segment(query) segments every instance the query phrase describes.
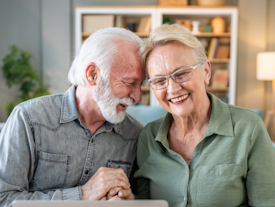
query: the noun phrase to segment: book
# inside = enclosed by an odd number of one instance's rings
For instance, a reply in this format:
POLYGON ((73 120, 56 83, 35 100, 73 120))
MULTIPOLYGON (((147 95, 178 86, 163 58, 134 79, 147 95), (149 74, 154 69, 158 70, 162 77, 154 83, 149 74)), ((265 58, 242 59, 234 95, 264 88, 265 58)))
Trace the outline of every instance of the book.
POLYGON ((215 53, 215 58, 221 59, 228 58, 229 58, 230 50, 230 38, 224 37, 226 38, 219 38, 218 40, 217 49, 215 53))
POLYGON ((114 19, 115 19, 114 15, 83 15, 83 32, 90 33, 92 33, 98 30, 110 27, 114 27, 114 19))
POLYGON ((226 88, 228 86, 229 80, 229 71, 226 69, 218 69, 214 71, 214 75, 213 75, 211 87, 216 88, 226 88))
POLYGON ((138 27, 137 32, 145 32, 149 33, 151 30, 151 17, 149 16, 145 17, 142 17, 140 20, 138 27))
POLYGON ((209 45, 208 51, 208 55, 207 55, 209 60, 214 59, 215 57, 215 53, 217 48, 218 42, 218 38, 212 38, 209 45))

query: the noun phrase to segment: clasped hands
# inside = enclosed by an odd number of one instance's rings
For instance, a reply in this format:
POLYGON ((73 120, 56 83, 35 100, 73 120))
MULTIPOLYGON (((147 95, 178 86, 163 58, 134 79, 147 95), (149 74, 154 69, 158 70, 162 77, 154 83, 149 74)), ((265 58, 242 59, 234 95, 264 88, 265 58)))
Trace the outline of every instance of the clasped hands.
POLYGON ((134 199, 134 195, 133 195, 131 190, 130 185, 128 178, 122 169, 118 169, 103 167, 102 167, 98 169, 98 170, 89 180, 87 183, 82 186, 81 187, 82 195, 82 199, 85 200, 122 200, 126 199, 130 200, 134 199))

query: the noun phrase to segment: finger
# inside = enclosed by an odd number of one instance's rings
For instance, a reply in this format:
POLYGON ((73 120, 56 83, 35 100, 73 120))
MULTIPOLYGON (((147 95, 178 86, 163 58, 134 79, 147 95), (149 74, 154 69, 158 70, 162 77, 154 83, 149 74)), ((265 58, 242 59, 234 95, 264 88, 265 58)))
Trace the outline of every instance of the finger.
POLYGON ((127 182, 126 184, 125 182, 118 179, 114 179, 116 180, 111 180, 107 182, 105 187, 108 188, 108 193, 112 188, 121 187, 125 189, 129 189, 130 188, 130 184, 127 182))
POLYGON ((118 192, 118 196, 121 198, 128 199, 132 194, 132 192, 130 188, 128 189, 122 189, 118 192))
POLYGON ((105 196, 100 200, 104 201, 107 200, 106 196, 105 196))
POLYGON ((123 189, 123 188, 119 186, 119 187, 112 188, 109 192, 108 195, 109 193, 111 197, 112 196, 116 195, 119 191, 123 189))
POLYGON ((109 176, 110 179, 119 179, 125 182, 129 182, 128 178, 125 173, 123 169, 120 168, 118 169, 109 168, 111 169, 107 172, 106 170, 106 175, 104 176, 109 176))
POLYGON ((116 195, 112 197, 107 201, 109 201, 122 200, 124 199, 120 198, 116 195))
POLYGON ((129 183, 128 177, 126 176, 125 172, 121 169, 105 168, 101 167, 98 171, 97 177, 101 178, 101 180, 106 182, 112 180, 119 179, 127 183, 127 182, 129 183))

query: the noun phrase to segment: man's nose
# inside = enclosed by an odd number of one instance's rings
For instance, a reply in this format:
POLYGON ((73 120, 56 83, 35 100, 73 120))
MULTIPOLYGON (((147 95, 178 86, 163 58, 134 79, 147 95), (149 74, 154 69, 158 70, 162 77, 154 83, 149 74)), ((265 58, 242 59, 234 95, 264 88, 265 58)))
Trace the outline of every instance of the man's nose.
POLYGON ((142 94, 141 90, 141 86, 139 85, 135 85, 132 89, 130 94, 130 98, 131 98, 137 103, 141 101, 141 94, 142 94))

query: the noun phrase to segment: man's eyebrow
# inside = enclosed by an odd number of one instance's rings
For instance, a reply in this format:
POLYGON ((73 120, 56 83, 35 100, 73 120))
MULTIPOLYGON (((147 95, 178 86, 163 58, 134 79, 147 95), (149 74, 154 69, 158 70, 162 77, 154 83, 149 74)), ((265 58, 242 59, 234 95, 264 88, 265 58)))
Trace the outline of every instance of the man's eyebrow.
POLYGON ((135 78, 123 78, 123 81, 137 81, 139 79, 135 78))

